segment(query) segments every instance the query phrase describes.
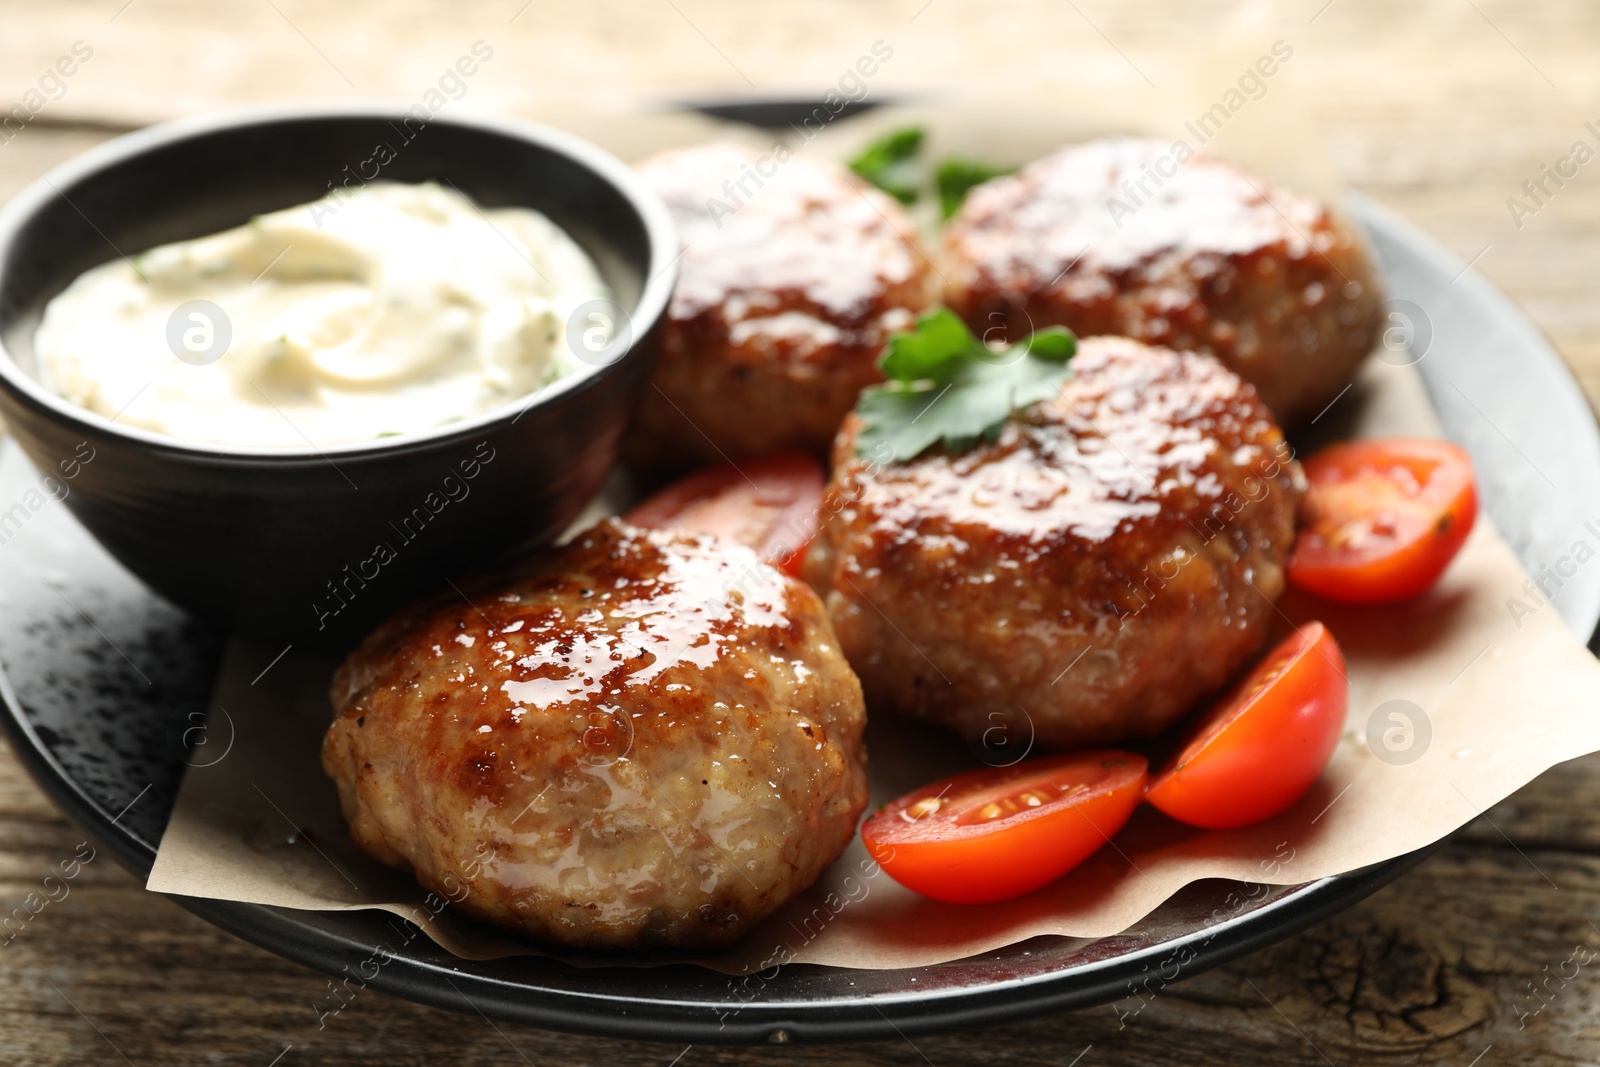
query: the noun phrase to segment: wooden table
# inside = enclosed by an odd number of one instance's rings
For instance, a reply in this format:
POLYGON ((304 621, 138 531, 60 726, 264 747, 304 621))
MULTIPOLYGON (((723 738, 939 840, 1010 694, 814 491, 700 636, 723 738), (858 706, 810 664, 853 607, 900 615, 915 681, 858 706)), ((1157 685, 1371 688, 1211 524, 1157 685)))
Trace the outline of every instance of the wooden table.
MULTIPOLYGON (((1109 1007, 975 1034, 842 1048, 734 1050, 597 1041, 459 1017, 367 992, 320 1032, 313 1005, 326 990, 325 978, 218 932, 99 859, 0 952, 0 1063, 565 1064, 899 1063, 1132 1064, 1593 1063, 1600 1055, 1600 840, 1600 761, 1588 758, 1556 769, 1489 813, 1412 873, 1357 907, 1274 948, 1169 987, 1125 1030, 1109 1007)), ((1155 75, 1238 14, 1218 0, 1046 3, 1041 0, 830 0, 756 6, 721 0, 609 0, 561 8, 544 0, 399 0, 379 6, 294 0, 72 0, 0 2, 0 109, 11 108, 76 41, 92 52, 23 126, 0 136, 0 197, 103 138, 150 121, 226 104, 321 96, 419 96, 477 39, 496 50, 468 90, 473 106, 548 114, 565 100, 626 106, 639 100, 740 93, 818 95, 874 39, 892 41, 897 55, 874 89, 885 93, 1009 83, 1058 94, 1063 106, 1083 106, 1100 80, 1155 75)), ((1600 395, 1600 161, 1589 165, 1517 225, 1506 201, 1581 138, 1600 148, 1584 120, 1600 120, 1600 4, 1497 0, 1296 0, 1265 12, 1297 50, 1294 72, 1335 162, 1353 185, 1422 225, 1520 301, 1570 362, 1592 400, 1600 395)), ((0 912, 22 901, 82 840, 0 749, 0 912)))

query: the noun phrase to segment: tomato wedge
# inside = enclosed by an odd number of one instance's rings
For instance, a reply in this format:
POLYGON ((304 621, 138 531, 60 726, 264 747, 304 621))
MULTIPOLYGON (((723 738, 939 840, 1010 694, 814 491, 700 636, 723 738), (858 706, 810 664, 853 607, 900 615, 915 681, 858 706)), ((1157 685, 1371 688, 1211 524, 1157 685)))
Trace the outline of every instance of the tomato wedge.
POLYGON ((1288 566, 1291 582, 1326 599, 1355 604, 1384 603, 1420 595, 1434 584, 1465 542, 1477 514, 1477 495, 1470 461, 1464 450, 1447 442, 1424 439, 1361 440, 1333 446, 1310 458, 1304 465, 1309 487, 1300 509, 1302 527, 1288 566))
POLYGON ((650 528, 675 529, 718 536, 745 544, 785 572, 797 576, 804 554, 819 529, 824 482, 822 469, 814 458, 800 453, 778 453, 702 470, 680 479, 640 503, 623 518, 631 524, 650 528))
POLYGON ((1135 754, 1106 749, 1028 761, 1007 768, 972 770, 923 787, 881 809, 862 825, 862 838, 870 854, 897 882, 929 898, 956 903, 988 903, 1019 896, 1056 880, 1107 842, 1126 822, 1139 803, 1147 775, 1147 760, 1135 754))
POLYGON ((1301 627, 1260 662, 1241 684, 1207 713, 1194 735, 1147 788, 1145 800, 1170 816, 1194 826, 1216 829, 1240 827, 1263 821, 1285 810, 1311 787, 1328 763, 1346 721, 1348 689, 1343 656, 1334 639, 1319 621, 1301 627))

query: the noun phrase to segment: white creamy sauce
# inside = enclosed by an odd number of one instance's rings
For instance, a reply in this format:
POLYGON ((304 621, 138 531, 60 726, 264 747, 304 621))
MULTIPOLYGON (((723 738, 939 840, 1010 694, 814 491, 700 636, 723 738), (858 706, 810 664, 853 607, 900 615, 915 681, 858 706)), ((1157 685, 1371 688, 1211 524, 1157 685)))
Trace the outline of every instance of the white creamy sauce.
POLYGON ((536 211, 520 208, 480 209, 460 193, 435 185, 372 184, 356 192, 261 216, 234 230, 156 248, 130 261, 119 259, 87 271, 48 304, 34 341, 40 378, 53 392, 118 422, 187 439, 248 446, 287 447, 353 442, 425 430, 505 406, 584 366, 568 344, 568 320, 582 303, 611 297, 590 257, 563 231, 536 211), (223 322, 204 306, 180 307, 198 299, 221 309, 223 322))

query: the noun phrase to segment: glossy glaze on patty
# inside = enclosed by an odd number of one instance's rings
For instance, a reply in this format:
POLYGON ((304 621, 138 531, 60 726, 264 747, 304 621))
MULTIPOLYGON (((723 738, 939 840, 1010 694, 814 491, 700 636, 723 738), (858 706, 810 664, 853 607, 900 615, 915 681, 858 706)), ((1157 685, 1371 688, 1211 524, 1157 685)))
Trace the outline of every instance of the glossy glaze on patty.
POLYGON ((808 886, 847 843, 866 800, 863 698, 814 593, 735 544, 634 528, 608 519, 563 549, 543 552, 518 574, 404 612, 375 632, 340 668, 331 691, 335 715, 322 757, 358 845, 383 862, 413 868, 421 884, 442 894, 465 884, 464 910, 543 941, 589 947, 708 946, 728 943, 808 886))
POLYGON ((875 362, 887 335, 910 326, 917 312, 930 305, 929 262, 917 243, 914 226, 899 204, 832 162, 789 156, 782 159, 723 143, 667 152, 640 165, 641 175, 666 202, 678 226, 683 249, 661 362, 625 451, 630 462, 647 466, 681 466, 769 451, 796 449, 823 455, 861 388, 881 380, 875 362))
POLYGON ((1382 292, 1371 261, 1353 228, 1321 205, 1203 154, 1178 163, 1170 145, 1146 140, 1108 139, 1062 150, 1011 175, 975 188, 944 233, 940 265, 946 280, 945 300, 978 332, 1016 337, 1049 325, 1066 325, 1081 336, 1120 335, 1153 344, 1214 355, 1252 384, 1285 426, 1313 417, 1341 391, 1376 342, 1382 292))
POLYGON ((806 576, 822 594, 833 625, 873 708, 949 724, 970 738, 1059 747, 1117 742, 1157 732, 1222 685, 1259 650, 1274 617, 1304 480, 1274 420, 1251 388, 1211 357, 1148 347, 1125 339, 1095 338, 1081 342, 1073 376, 1057 397, 1014 414, 996 440, 955 456, 937 448, 903 464, 855 456, 855 416, 840 431, 821 533, 806 561, 806 576))

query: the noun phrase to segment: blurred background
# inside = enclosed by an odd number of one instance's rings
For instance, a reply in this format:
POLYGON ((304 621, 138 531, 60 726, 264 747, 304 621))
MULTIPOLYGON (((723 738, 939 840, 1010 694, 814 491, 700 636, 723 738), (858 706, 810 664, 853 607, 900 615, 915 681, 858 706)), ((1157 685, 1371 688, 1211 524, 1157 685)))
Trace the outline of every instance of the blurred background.
POLYGON ((478 40, 494 51, 475 76, 441 90, 451 110, 513 113, 555 121, 582 111, 652 111, 680 102, 761 96, 820 98, 876 39, 893 47, 893 59, 870 81, 870 99, 917 99, 1003 92, 1041 107, 1092 115, 1128 93, 1160 92, 1205 108, 1225 83, 1218 74, 1207 94, 1188 71, 1221 39, 1287 40, 1296 54, 1272 88, 1289 87, 1340 178, 1424 226, 1519 300, 1577 370, 1592 400, 1600 397, 1600 303, 1584 298, 1600 263, 1600 164, 1536 204, 1522 188, 1583 138, 1599 149, 1600 130, 1600 5, 1573 0, 1532 4, 1505 0, 1292 0, 1239 3, 1220 0, 818 0, 751 5, 722 0, 638 0, 561 4, 546 0, 327 2, 323 0, 5 0, 0 45, 0 198, 100 139, 143 124, 229 105, 321 98, 388 97, 417 102, 437 88, 449 65, 478 40), (49 74, 75 47, 80 60, 70 77, 49 74), (1514 196, 1538 211, 1517 215, 1507 203, 1514 196))
MULTIPOLYGON (((390 98, 463 112, 509 113, 582 127, 597 112, 647 115, 691 102, 770 97, 821 99, 876 40, 894 49, 868 88, 868 100, 932 101, 977 96, 1092 120, 1154 93, 1180 115, 1207 109, 1238 68, 1216 66, 1243 40, 1251 57, 1281 38, 1295 53, 1272 83, 1272 107, 1291 100, 1296 124, 1283 138, 1312 147, 1336 178, 1414 221, 1518 301, 1574 368, 1593 405, 1600 392, 1600 161, 1575 163, 1577 142, 1600 151, 1600 5, 1590 0, 1261 0, 819 0, 755 4, 721 0, 451 0, 49 0, 0 0, 0 199, 105 138, 153 122, 229 106, 307 99, 390 98), (480 41, 493 52, 470 78, 451 76, 449 67, 480 41), (1567 178, 1547 177, 1564 158, 1567 178)), ((1563 958, 1572 899, 1529 873, 1512 835, 1564 883, 1593 885, 1600 841, 1581 780, 1594 766, 1554 771, 1416 872, 1341 916, 1267 951, 1177 986, 1129 1043, 1109 1011, 912 1044, 784 1052, 784 1062, 901 1064, 1032 1063, 1107 1062, 1457 1062, 1594 1062, 1597 988, 1575 983, 1573 998, 1528 1025, 1507 1011, 1507 995, 1530 996, 1538 961, 1563 958), (1537 842, 1559 841, 1572 850, 1558 868, 1537 842), (1537 957, 1518 954, 1524 939, 1540 943, 1537 957)), ((0 954, 0 1063, 297 1063, 617 1063, 776 1062, 780 1050, 744 1052, 599 1042, 514 1028, 507 1032, 375 994, 363 995, 333 1036, 307 1022, 327 979, 221 933, 143 889, 108 860, 95 863, 42 935, 0 954)), ((16 899, 80 837, 0 750, 0 887, 16 899)))

